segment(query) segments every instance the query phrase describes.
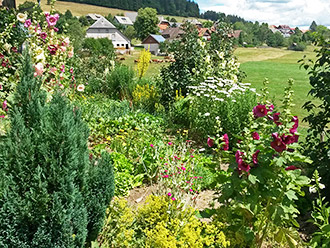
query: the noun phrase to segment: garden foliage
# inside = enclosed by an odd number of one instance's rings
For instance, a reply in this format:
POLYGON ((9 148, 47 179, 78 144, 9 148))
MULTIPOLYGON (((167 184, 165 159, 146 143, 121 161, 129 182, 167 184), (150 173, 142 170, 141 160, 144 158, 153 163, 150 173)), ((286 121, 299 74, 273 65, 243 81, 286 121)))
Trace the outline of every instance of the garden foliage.
POLYGON ((0 145, 1 180, 0 211, 0 247, 84 247, 86 241, 94 240, 102 224, 106 208, 112 198, 114 189, 112 165, 105 156, 99 161, 89 161, 89 152, 87 148, 88 128, 82 121, 80 111, 74 107, 60 93, 56 93, 50 102, 46 102, 46 92, 41 89, 41 77, 34 77, 34 71, 28 54, 26 51, 20 76, 20 80, 14 100, 13 107, 9 112, 11 126, 0 145))

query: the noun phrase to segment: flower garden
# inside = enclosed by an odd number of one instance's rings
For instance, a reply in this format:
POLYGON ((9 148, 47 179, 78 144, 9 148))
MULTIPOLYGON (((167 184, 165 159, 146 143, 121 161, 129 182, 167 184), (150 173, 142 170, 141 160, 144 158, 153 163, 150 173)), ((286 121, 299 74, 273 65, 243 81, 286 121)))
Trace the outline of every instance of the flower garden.
POLYGON ((289 78, 281 106, 274 105, 267 88, 269 83, 266 79, 260 92, 241 82, 244 76, 233 53, 233 43, 228 33, 231 27, 219 22, 209 42, 199 38, 196 28, 188 24, 184 24, 185 33, 180 41, 174 41, 168 49, 173 61, 161 69, 159 75, 149 78, 144 76, 149 67, 150 55, 148 51, 142 51, 137 68, 130 68, 118 62, 111 41, 104 39, 84 39, 78 47, 76 37, 68 37, 60 20, 64 17, 53 9, 50 13, 43 13, 37 6, 31 11, 23 13, 14 10, 0 9, 0 216, 0 247, 100 247, 326 247, 330 246, 329 202, 330 168, 329 89, 330 69, 329 40, 315 34, 318 58, 315 62, 302 61, 310 76, 311 95, 321 101, 318 106, 309 101, 303 106, 310 114, 303 120, 309 124, 308 136, 302 138, 299 129, 301 118, 292 114, 294 93, 292 89, 294 82, 289 78), (138 188, 150 192, 134 202, 128 200, 132 190, 138 188), (202 206, 198 204, 204 192, 211 192, 212 198, 202 206))

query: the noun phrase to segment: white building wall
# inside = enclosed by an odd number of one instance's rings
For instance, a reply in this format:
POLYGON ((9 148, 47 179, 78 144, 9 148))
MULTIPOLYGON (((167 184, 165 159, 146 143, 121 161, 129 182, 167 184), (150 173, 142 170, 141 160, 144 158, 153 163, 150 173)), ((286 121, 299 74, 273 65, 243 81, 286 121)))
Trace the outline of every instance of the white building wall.
POLYGON ((101 29, 97 30, 92 30, 87 32, 86 35, 87 38, 107 38, 111 40, 115 49, 116 48, 126 49, 127 45, 126 47, 127 44, 129 49, 130 49, 130 42, 128 42, 125 38, 124 39, 120 33, 115 31, 115 32, 110 33, 110 30, 106 30, 101 29))
POLYGON ((145 51, 146 50, 150 49, 149 50, 150 52, 155 55, 158 55, 159 48, 159 44, 144 44, 145 51))

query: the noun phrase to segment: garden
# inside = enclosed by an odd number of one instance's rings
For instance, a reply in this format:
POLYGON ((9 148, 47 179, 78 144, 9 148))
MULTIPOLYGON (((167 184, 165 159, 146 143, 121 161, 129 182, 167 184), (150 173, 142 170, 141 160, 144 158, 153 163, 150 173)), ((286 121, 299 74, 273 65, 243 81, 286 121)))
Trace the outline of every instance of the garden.
POLYGON ((53 247, 59 248, 88 247, 100 248, 125 247, 148 247, 153 248, 190 247, 330 247, 329 204, 330 170, 330 64, 330 40, 314 32, 315 60, 301 58, 300 65, 308 74, 310 86, 309 96, 303 106, 306 116, 300 116, 293 112, 295 99, 295 81, 289 77, 279 100, 274 101, 268 90, 272 87, 267 78, 257 90, 248 83, 235 55, 234 40, 228 35, 232 28, 226 23, 217 23, 209 41, 200 38, 195 27, 187 23, 183 25, 184 35, 169 45, 168 52, 172 61, 161 66, 159 72, 147 77, 151 55, 149 51, 141 50, 136 67, 126 66, 117 56, 110 40, 68 36, 65 31, 69 27, 60 19, 65 17, 51 8, 51 12, 44 12, 37 6, 30 12, 0 9, 0 225, 0 247, 38 248, 53 247), (302 139, 300 129, 303 122, 307 134, 302 139))

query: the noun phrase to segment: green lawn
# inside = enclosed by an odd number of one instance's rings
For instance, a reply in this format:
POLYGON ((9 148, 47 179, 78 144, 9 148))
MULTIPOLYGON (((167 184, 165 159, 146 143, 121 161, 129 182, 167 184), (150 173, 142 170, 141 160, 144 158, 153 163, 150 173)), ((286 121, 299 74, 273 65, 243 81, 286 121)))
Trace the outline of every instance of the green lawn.
POLYGON ((297 61, 303 58, 304 55, 311 59, 315 59, 315 54, 313 51, 313 47, 309 47, 305 52, 297 52, 281 49, 269 48, 265 49, 245 48, 238 48, 235 53, 241 63, 241 70, 245 72, 247 76, 244 81, 249 83, 258 90, 262 88, 264 79, 267 77, 270 83, 269 88, 270 94, 277 104, 280 104, 288 79, 291 78, 295 80, 294 91, 294 102, 296 105, 292 110, 294 114, 299 116, 301 119, 307 115, 307 112, 302 109, 302 105, 308 100, 313 98, 306 96, 310 88, 307 71, 300 67, 300 65, 297 61))

